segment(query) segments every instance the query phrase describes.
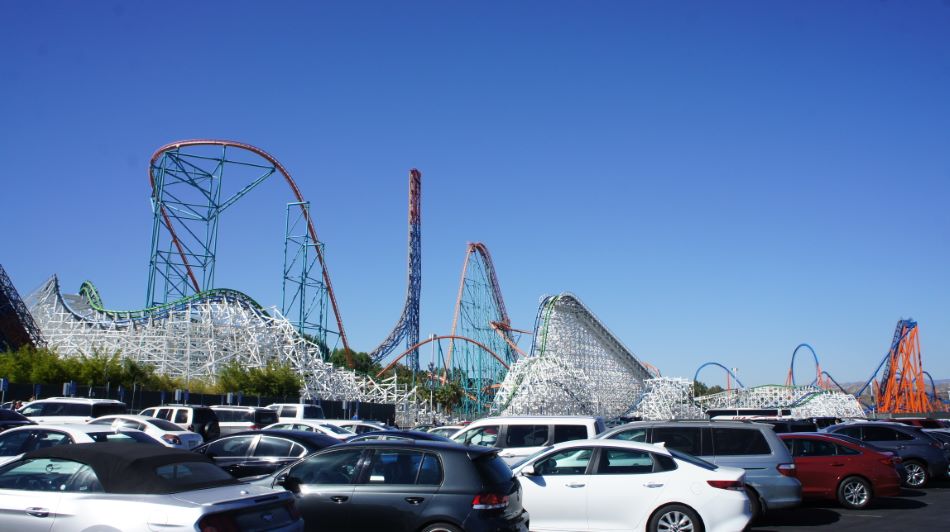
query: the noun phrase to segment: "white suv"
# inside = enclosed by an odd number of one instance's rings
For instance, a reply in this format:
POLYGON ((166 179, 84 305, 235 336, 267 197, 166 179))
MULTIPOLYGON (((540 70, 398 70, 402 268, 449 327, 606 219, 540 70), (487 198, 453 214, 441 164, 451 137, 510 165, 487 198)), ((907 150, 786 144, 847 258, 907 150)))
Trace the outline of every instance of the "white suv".
POLYGON ((128 409, 126 404, 117 400, 69 397, 52 397, 31 402, 20 408, 19 413, 40 424, 64 424, 69 423, 82 424, 101 416, 127 413, 128 409))
POLYGON ((517 417, 486 417, 473 422, 455 434, 451 439, 462 444, 497 447, 503 449, 498 455, 511 465, 549 445, 573 440, 590 439, 606 429, 602 418, 590 416, 521 416, 517 417))

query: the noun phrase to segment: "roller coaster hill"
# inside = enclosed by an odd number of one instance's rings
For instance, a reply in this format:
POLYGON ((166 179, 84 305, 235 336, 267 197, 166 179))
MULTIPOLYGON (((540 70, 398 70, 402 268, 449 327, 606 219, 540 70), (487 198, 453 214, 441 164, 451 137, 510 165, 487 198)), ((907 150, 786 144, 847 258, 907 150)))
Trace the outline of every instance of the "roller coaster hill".
MULTIPOLYGON (((153 154, 148 169, 153 215, 146 300, 143 310, 108 310, 94 284, 85 281, 76 294, 64 294, 55 275, 21 302, 4 273, 0 278, 0 333, 6 345, 45 345, 66 357, 95 352, 117 352, 172 377, 213 379, 221 365, 236 362, 245 367, 260 367, 274 361, 292 366, 303 378, 302 398, 395 404, 400 425, 431 418, 472 418, 484 415, 561 414, 634 415, 654 419, 703 416, 703 408, 715 404, 740 404, 748 393, 742 385, 719 398, 693 398, 692 380, 662 377, 656 368, 638 358, 578 297, 568 292, 541 298, 532 331, 513 328, 505 306, 497 270, 485 243, 468 243, 464 257, 450 334, 419 338, 420 297, 422 282, 422 173, 414 169, 409 172, 407 288, 402 311, 391 331, 368 356, 385 369, 370 377, 326 362, 329 350, 336 348, 352 353, 328 270, 324 245, 318 238, 309 203, 285 167, 271 155, 251 145, 224 140, 186 140, 165 145, 153 154), (265 308, 243 292, 215 285, 219 222, 238 201, 249 201, 258 186, 274 180, 283 181, 292 193, 285 214, 281 306, 265 308), (453 412, 433 407, 435 402, 422 400, 450 386, 457 387, 461 397, 453 412), (392 370, 398 365, 410 368, 413 382, 400 381, 392 370), (522 336, 532 337, 528 352, 518 347, 522 336), (432 352, 426 368, 420 360, 423 350, 432 352)), ((863 410, 852 395, 828 388, 820 377, 813 385, 784 387, 792 392, 755 392, 749 402, 816 405, 841 413, 863 410)), ((887 378, 874 388, 879 397, 904 396, 913 377, 913 360, 886 356, 887 378)), ((899 337, 916 337, 915 326, 899 337)), ((919 401, 899 403, 917 409, 919 401)))

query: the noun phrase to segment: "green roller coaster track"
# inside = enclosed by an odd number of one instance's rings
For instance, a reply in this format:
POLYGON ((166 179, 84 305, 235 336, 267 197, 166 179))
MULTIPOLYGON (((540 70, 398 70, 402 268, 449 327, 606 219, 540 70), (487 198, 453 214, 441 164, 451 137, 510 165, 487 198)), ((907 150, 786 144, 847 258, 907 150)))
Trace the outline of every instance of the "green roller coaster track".
POLYGON ((81 284, 79 294, 94 311, 108 315, 111 319, 139 321, 161 316, 171 310, 183 307, 190 303, 205 300, 236 300, 246 304, 256 311, 265 316, 269 316, 262 306, 252 298, 244 293, 237 290, 222 288, 217 288, 201 292, 173 301, 139 310, 125 311, 106 309, 103 304, 100 294, 94 284, 87 280, 81 284))

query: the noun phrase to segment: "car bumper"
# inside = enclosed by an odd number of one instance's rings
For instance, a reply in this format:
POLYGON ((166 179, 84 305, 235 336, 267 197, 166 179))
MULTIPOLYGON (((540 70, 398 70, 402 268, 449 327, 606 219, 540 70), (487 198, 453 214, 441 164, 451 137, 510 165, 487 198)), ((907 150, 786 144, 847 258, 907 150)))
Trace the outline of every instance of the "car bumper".
POLYGON ((529 532, 530 517, 528 512, 523 510, 519 516, 514 518, 508 518, 502 515, 490 515, 477 511, 472 512, 463 524, 463 529, 467 532, 529 532))
POLYGON ((723 490, 722 494, 718 493, 714 500, 701 508, 697 508, 704 525, 706 532, 737 532, 745 529, 752 517, 751 503, 745 492, 723 490))
POLYGON ((801 484, 796 478, 780 476, 764 478, 747 476, 746 482, 759 496, 763 503, 763 511, 794 507, 801 504, 802 496, 801 484))

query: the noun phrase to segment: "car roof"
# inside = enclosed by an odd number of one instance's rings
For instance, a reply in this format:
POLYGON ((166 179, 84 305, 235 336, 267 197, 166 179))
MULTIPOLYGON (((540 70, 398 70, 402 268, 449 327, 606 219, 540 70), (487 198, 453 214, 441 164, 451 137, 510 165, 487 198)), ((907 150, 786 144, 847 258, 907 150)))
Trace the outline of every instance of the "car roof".
POLYGON ((115 429, 105 425, 85 424, 68 423, 68 424, 48 424, 23 425, 25 426, 7 429, 4 433, 23 430, 36 430, 40 429, 59 430, 75 434, 82 434, 108 432, 141 432, 134 429, 125 428, 115 429))
POLYGON ((238 432, 224 436, 218 439, 224 439, 236 436, 255 435, 263 435, 287 438, 298 442, 310 444, 323 447, 336 444, 340 442, 340 440, 324 434, 308 431, 280 429, 258 429, 238 432))
POLYGON ((376 436, 385 436, 391 438, 404 438, 425 441, 434 441, 453 442, 449 438, 428 432, 415 430, 381 430, 377 431, 371 431, 349 437, 348 441, 359 440, 369 437, 376 436))
POLYGON ((228 409, 248 411, 256 411, 263 410, 267 411, 276 412, 277 411, 273 409, 268 407, 263 407, 244 405, 212 405, 208 408, 215 410, 224 409, 228 409))
MULTIPOLYGON (((62 445, 30 451, 24 455, 23 459, 54 458, 75 461, 89 465, 95 473, 105 492, 112 493, 141 494, 152 494, 173 493, 181 491, 175 483, 157 474, 155 470, 158 466, 187 462, 197 462, 214 463, 211 459, 198 453, 159 446, 118 443, 102 443, 94 445, 62 445)), ((190 485, 188 490, 206 487, 236 484, 241 483, 236 478, 217 480, 196 485, 190 485)))
POLYGON ((109 403, 126 405, 124 402, 113 399, 92 398, 78 397, 47 397, 49 398, 38 399, 30 402, 27 404, 32 404, 44 402, 64 402, 86 404, 96 404, 109 403))
POLYGON ((495 447, 477 446, 470 446, 464 445, 454 442, 449 442, 438 440, 398 440, 370 440, 340 443, 337 447, 378 447, 403 448, 429 450, 441 450, 457 452, 466 452, 469 456, 474 458, 483 455, 496 453, 501 450, 495 447))
POLYGON ((760 422, 728 420, 678 420, 656 421, 643 420, 631 422, 609 429, 607 432, 613 433, 625 428, 642 427, 667 426, 688 426, 692 425, 703 426, 709 426, 733 428, 758 428, 762 427, 772 429, 771 424, 760 422))

